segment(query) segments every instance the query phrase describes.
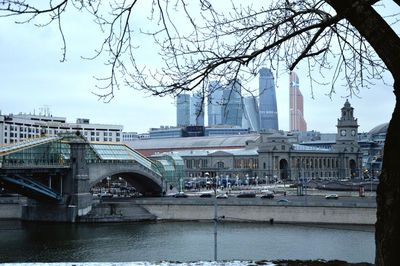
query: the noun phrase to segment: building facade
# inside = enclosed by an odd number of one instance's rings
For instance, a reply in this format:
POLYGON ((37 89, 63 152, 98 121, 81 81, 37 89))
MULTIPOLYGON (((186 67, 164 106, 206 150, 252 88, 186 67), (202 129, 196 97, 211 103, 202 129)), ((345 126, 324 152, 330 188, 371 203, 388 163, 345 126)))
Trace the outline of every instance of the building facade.
POLYGON ((291 72, 290 75, 289 90, 290 102, 289 111, 289 115, 290 131, 300 131, 304 132, 307 131, 307 125, 304 118, 304 104, 303 97, 300 90, 299 85, 299 78, 295 72, 291 72))
POLYGON ((177 119, 177 126, 179 127, 186 126, 190 125, 190 95, 188 94, 179 94, 176 99, 177 103, 177 111, 176 115, 177 119))
POLYGON ((247 129, 254 132, 258 132, 260 128, 259 121, 260 123, 259 116, 259 111, 257 98, 253 96, 249 96, 247 97, 243 97, 244 108, 242 124, 242 128, 247 129))
POLYGON ((222 124, 232 126, 237 126, 241 127, 242 125, 243 110, 241 90, 241 84, 239 80, 234 80, 229 83, 227 87, 223 91, 222 108, 221 113, 222 111, 222 124))
POLYGON ((207 115, 208 113, 208 126, 222 125, 222 108, 223 90, 223 86, 217 81, 210 81, 209 85, 209 89, 208 106, 207 115))
MULTIPOLYGON (((249 178, 268 181, 278 180, 302 182, 315 179, 357 179, 362 178, 362 155, 357 140, 357 120, 353 115, 353 109, 347 101, 341 111, 341 115, 337 125, 338 130, 335 144, 328 148, 312 147, 294 143, 294 137, 282 131, 270 130, 264 130, 254 138, 248 138, 240 149, 237 144, 228 149, 221 146, 209 148, 183 148, 181 142, 179 150, 171 152, 182 157, 184 161, 186 178, 204 177, 207 172, 211 177, 215 176, 231 178, 245 179, 249 178)), ((203 145, 210 143, 210 139, 203 145)))
POLYGON ((42 116, 43 115, 20 114, 17 115, 13 114, 7 115, 0 115, 0 144, 7 144, 19 142, 27 139, 40 137, 44 135, 53 136, 59 133, 70 132, 75 132, 79 131, 88 141, 115 142, 119 142, 122 141, 122 132, 123 126, 119 125, 91 124, 89 123, 89 119, 77 119, 77 123, 67 123, 65 117, 54 117, 50 115, 42 116))
POLYGON ((195 126, 204 126, 204 122, 205 104, 204 105, 205 99, 203 95, 199 93, 196 93, 190 97, 190 125, 195 126))
POLYGON ((271 129, 278 130, 278 116, 275 86, 274 78, 271 70, 267 68, 261 68, 259 71, 259 100, 260 130, 264 130, 271 129))

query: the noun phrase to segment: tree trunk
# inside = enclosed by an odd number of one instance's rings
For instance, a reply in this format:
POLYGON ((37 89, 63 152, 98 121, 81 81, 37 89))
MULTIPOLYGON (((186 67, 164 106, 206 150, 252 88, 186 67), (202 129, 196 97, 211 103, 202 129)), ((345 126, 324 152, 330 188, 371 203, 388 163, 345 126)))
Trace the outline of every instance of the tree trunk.
POLYGON ((396 97, 396 105, 389 126, 386 136, 384 151, 382 171, 377 192, 377 220, 375 228, 376 257, 374 262, 378 265, 384 265, 391 266, 400 264, 400 168, 400 155, 396 154, 400 151, 400 64, 400 41, 399 37, 380 15, 370 6, 374 1, 368 0, 346 1, 340 0, 326 0, 336 11, 340 15, 349 21, 369 43, 386 65, 389 70, 392 74, 394 79, 394 93, 396 97))
POLYGON ((400 162, 399 154, 400 150, 400 139, 399 135, 400 131, 400 80, 396 80, 394 85, 396 98, 396 105, 387 131, 384 149, 383 165, 377 192, 377 220, 375 228, 376 257, 375 260, 376 265, 399 265, 400 261, 400 251, 399 247, 400 241, 400 162))

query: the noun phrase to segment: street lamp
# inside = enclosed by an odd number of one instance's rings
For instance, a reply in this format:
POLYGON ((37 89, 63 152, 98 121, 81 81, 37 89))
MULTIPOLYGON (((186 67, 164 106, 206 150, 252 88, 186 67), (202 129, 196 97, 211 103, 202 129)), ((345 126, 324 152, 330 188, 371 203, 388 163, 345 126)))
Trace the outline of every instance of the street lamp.
MULTIPOLYGON (((218 175, 216 175, 213 179, 214 198, 214 238, 214 261, 217 261, 217 229, 218 221, 217 202, 217 189, 218 175)), ((206 178, 206 181, 209 176, 209 173, 207 172, 204 174, 206 178)))
POLYGON ((108 189, 110 192, 110 182, 111 178, 112 177, 108 176, 107 176, 106 180, 107 178, 108 189))

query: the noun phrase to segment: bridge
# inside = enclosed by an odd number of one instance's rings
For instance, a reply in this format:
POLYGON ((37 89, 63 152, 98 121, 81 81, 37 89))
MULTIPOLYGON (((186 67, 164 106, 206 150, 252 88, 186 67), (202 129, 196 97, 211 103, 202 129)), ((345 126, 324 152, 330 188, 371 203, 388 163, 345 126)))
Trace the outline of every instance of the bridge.
POLYGON ((96 184, 105 178, 115 176, 121 177, 135 188, 139 192, 144 195, 159 196, 164 195, 170 184, 176 185, 179 177, 183 175, 183 164, 180 158, 166 156, 156 161, 150 160, 122 143, 91 143, 78 133, 65 133, 53 136, 31 139, 10 145, 0 146, 0 186, 28 197, 28 204, 22 208, 22 218, 28 220, 69 221, 74 222, 77 217, 88 214, 92 207, 92 195, 89 190, 96 184))

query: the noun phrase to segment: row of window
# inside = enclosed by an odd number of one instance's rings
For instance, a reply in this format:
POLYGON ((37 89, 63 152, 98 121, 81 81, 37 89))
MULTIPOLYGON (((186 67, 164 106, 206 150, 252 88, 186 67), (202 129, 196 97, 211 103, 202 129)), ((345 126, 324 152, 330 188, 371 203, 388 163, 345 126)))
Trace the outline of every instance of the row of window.
MULTIPOLYGON (((43 131, 47 134, 57 134, 63 132, 68 132, 74 129, 69 128, 54 128, 52 129, 48 127, 34 127, 24 126, 8 125, 4 125, 5 137, 9 129, 10 130, 10 134, 25 133, 39 134, 39 133, 43 131)), ((101 131, 96 131, 96 129, 88 129, 86 132, 83 128, 84 135, 85 135, 89 134, 87 132, 90 132, 91 136, 102 136, 100 135, 109 136, 113 136, 113 132, 101 131)), ((121 137, 121 133, 117 131, 115 134, 117 137, 121 137)))
MULTIPOLYGON (((244 158, 240 159, 235 159, 234 162, 234 168, 251 169, 258 169, 258 159, 256 158, 244 158)), ((187 169, 197 169, 206 168, 208 167, 208 163, 207 159, 186 159, 185 161, 185 165, 187 169)), ((216 163, 215 167, 219 168, 223 168, 225 167, 224 163, 220 161, 216 163)))
POLYGON ((339 167, 339 163, 337 158, 293 158, 292 161, 292 165, 296 168, 303 168, 307 169, 312 168, 337 168, 339 167))

